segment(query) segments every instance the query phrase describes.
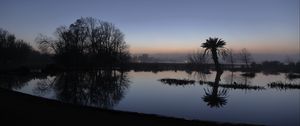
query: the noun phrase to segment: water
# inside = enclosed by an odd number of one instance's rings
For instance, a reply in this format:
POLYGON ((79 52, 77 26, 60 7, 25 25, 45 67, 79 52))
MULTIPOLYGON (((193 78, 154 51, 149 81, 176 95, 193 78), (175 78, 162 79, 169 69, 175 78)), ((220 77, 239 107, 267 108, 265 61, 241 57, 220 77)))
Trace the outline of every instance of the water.
POLYGON ((110 109, 161 115, 189 119, 194 119, 225 122, 244 123, 249 123, 271 125, 283 125, 296 126, 300 125, 300 89, 281 89, 268 87, 267 83, 280 81, 286 83, 300 84, 300 79, 289 80, 284 73, 272 74, 256 73, 255 77, 245 77, 241 76, 241 72, 234 72, 226 71, 221 74, 219 84, 230 84, 234 83, 252 86, 259 86, 263 89, 241 89, 225 88, 221 86, 212 86, 206 83, 215 82, 216 72, 205 74, 197 72, 173 71, 166 71, 154 73, 152 72, 136 72, 132 71, 124 73, 113 71, 107 72, 103 71, 99 72, 83 72, 63 73, 52 76, 48 75, 42 75, 38 77, 22 76, 17 77, 13 76, 1 76, 0 83, 2 87, 29 94, 46 98, 58 100, 64 102, 110 109), (167 85, 158 80, 163 78, 187 79, 196 80, 196 84, 182 85, 167 85), (204 81, 204 84, 198 84, 199 80, 204 81))

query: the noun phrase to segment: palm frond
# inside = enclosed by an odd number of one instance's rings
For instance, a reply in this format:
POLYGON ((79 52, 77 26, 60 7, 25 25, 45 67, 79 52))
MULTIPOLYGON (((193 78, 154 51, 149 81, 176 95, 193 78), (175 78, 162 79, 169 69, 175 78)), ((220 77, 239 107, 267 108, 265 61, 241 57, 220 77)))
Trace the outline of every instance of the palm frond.
POLYGON ((210 49, 205 48, 207 49, 204 50, 203 57, 209 53, 208 49, 209 50, 210 49))
POLYGON ((220 55, 223 59, 224 61, 228 55, 229 50, 226 48, 222 48, 217 50, 218 55, 220 55))
POLYGON ((223 40, 222 39, 218 39, 216 43, 216 46, 220 48, 223 48, 226 44, 227 43, 223 40))

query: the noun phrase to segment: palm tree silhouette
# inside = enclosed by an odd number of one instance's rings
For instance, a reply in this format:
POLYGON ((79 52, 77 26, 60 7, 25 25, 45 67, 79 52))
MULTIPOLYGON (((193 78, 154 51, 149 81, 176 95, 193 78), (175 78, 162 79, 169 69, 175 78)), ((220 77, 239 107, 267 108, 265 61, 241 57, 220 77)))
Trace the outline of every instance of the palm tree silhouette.
POLYGON ((212 58, 214 62, 216 71, 221 71, 220 63, 219 63, 218 59, 218 55, 224 56, 223 57, 227 55, 226 50, 226 48, 224 47, 226 44, 227 43, 223 40, 219 38, 211 38, 210 36, 208 40, 207 38, 205 43, 202 43, 201 47, 206 49, 205 50, 203 56, 207 55, 209 52, 210 51, 212 55, 212 58))

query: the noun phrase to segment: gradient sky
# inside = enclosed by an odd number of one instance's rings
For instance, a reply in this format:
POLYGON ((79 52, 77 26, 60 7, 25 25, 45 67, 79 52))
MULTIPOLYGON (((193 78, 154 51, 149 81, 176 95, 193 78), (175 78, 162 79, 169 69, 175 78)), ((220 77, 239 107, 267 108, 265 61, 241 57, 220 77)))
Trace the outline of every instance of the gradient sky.
POLYGON ((200 44, 207 38, 211 36, 223 38, 228 43, 227 47, 237 50, 242 48, 246 48, 254 53, 280 53, 282 54, 299 53, 299 0, 96 0, 14 0, 0 0, 0 27, 5 29, 14 34, 19 38, 30 42, 35 46, 34 41, 35 37, 40 33, 52 36, 56 28, 62 25, 68 25, 72 23, 77 19, 81 17, 94 17, 106 21, 112 22, 124 32, 128 44, 132 53, 139 53, 143 52, 150 53, 163 53, 186 52, 200 48, 200 44))

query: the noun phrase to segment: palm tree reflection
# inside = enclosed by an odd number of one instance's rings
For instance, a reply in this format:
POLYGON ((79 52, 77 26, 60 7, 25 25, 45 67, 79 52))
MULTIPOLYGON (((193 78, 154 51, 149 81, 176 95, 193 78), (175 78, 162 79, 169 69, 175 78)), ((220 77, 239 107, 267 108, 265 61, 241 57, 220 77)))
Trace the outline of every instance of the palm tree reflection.
POLYGON ((205 101, 203 102, 207 102, 207 105, 211 107, 216 107, 218 108, 224 106, 227 102, 227 98, 226 100, 228 92, 227 89, 223 89, 219 91, 218 88, 219 88, 219 84, 220 78, 223 72, 221 71, 217 71, 214 84, 210 85, 212 86, 212 90, 206 89, 204 89, 205 93, 204 97, 201 98, 205 101))

